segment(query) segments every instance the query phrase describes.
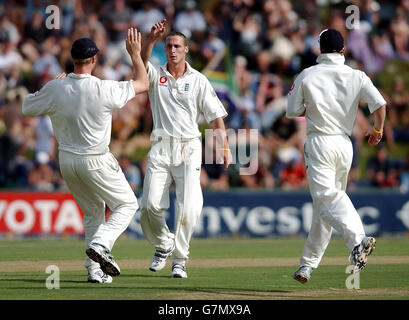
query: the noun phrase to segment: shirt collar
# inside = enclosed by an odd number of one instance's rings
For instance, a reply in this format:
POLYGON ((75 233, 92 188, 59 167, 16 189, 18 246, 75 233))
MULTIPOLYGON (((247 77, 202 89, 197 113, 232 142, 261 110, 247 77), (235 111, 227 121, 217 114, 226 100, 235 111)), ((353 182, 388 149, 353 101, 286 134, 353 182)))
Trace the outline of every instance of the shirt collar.
MULTIPOLYGON (((186 71, 182 76, 182 77, 188 74, 193 73, 193 69, 187 61, 185 61, 186 67, 186 71)), ((168 70, 167 67, 167 63, 168 62, 164 63, 161 67, 164 72, 169 74, 170 75, 171 75, 168 70)))
POLYGON ((89 74, 77 74, 73 72, 70 73, 66 76, 76 79, 78 79, 90 77, 92 76, 89 74))
POLYGON ((329 64, 338 65, 342 65, 345 63, 345 59, 344 55, 337 53, 327 53, 323 54, 320 54, 317 59, 316 62, 318 63, 329 64))

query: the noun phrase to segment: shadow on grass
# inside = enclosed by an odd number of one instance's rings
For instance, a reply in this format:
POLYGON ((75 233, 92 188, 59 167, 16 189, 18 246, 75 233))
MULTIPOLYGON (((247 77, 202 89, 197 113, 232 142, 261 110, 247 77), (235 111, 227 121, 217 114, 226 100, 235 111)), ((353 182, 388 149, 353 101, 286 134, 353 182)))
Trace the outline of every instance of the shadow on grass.
MULTIPOLYGON (((99 290, 107 289, 116 291, 123 290, 133 290, 137 289, 141 291, 157 291, 173 293, 183 292, 200 293, 213 295, 215 294, 229 296, 240 296, 248 298, 255 297, 264 298, 268 297, 268 293, 294 293, 294 291, 282 290, 271 290, 265 289, 265 290, 246 288, 218 287, 210 288, 206 288, 183 286, 161 286, 159 285, 154 287, 150 286, 138 286, 138 283, 134 286, 122 286, 124 285, 114 283, 110 284, 97 284, 89 283, 85 280, 60 280, 60 290, 82 290, 86 289, 99 290)), ((10 281, 11 282, 15 282, 35 284, 41 284, 41 286, 15 286, 7 288, 9 290, 33 290, 31 291, 45 290, 45 279, 9 279, 5 280, 0 280, 4 282, 10 281)))
POLYGON ((151 274, 121 274, 120 277, 123 278, 168 278, 166 279, 171 278, 171 277, 172 276, 163 274, 164 275, 160 275, 153 273, 151 274))

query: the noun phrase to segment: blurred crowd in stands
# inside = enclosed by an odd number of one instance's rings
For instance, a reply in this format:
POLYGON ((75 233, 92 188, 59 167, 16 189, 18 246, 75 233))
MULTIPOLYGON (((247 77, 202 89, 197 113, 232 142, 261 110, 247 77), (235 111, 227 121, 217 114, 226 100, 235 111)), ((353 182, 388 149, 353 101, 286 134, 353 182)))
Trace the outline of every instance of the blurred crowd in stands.
MULTIPOLYGON (((356 1, 307 0, 303 1, 277 0, 211 0, 205 1, 151 0, 147 1, 133 0, 92 1, 78 0, 0 0, 0 188, 11 188, 38 190, 62 190, 66 188, 58 170, 57 147, 49 117, 30 118, 21 115, 21 103, 25 95, 36 91, 59 73, 73 71, 70 50, 72 41, 83 36, 91 37, 99 47, 98 62, 94 75, 103 79, 128 80, 132 75, 131 63, 124 47, 127 29, 134 25, 146 36, 153 24, 165 18, 173 29, 182 32, 188 37, 190 49, 188 59, 192 66, 208 76, 229 113, 225 124, 234 132, 244 128, 244 138, 233 134, 236 144, 248 148, 255 143, 259 149, 247 164, 233 165, 227 170, 217 164, 204 164, 201 177, 203 188, 225 190, 236 187, 297 189, 306 187, 307 183, 303 159, 303 145, 306 131, 304 118, 289 119, 285 117, 286 95, 295 77, 302 69, 315 64, 319 53, 318 34, 325 28, 335 28, 342 33, 346 41, 346 63, 354 68, 364 70, 378 86, 388 103, 388 117, 383 141, 363 167, 359 162, 363 152, 368 152, 365 133, 372 123, 365 104, 359 110, 352 138, 356 151, 349 181, 349 187, 395 187, 407 192, 409 188, 409 67, 404 68, 409 60, 409 0, 381 1, 366 0, 356 1), (345 8, 352 3, 359 7, 360 29, 347 29, 345 8), (45 10, 51 4, 60 9, 60 29, 48 29, 45 23, 52 13, 45 10), (240 166, 253 166, 257 169, 254 175, 239 175, 240 166), (390 157, 394 150, 400 150, 400 157, 390 157), (382 82, 384 73, 388 73, 389 82, 382 82), (257 130, 255 136, 250 134, 252 128, 257 130)), ((137 96, 121 109, 114 112, 111 151, 116 156, 133 189, 137 191, 142 187, 152 122, 148 98, 146 94, 137 96)), ((164 42, 155 44, 151 60, 156 65, 165 63, 164 42)))

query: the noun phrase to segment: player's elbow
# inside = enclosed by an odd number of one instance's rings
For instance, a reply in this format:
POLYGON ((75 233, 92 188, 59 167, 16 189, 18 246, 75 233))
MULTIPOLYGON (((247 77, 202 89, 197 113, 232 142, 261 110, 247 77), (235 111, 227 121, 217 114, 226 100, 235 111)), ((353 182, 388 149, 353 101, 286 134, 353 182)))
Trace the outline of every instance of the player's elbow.
POLYGON ((302 116, 306 115, 305 114, 306 110, 305 108, 302 108, 298 109, 294 109, 296 110, 291 109, 287 109, 286 112, 286 117, 289 118, 294 118, 302 116))
POLYGON ((149 81, 147 78, 146 80, 142 80, 136 81, 133 82, 135 93, 136 94, 138 94, 146 92, 149 90, 149 81))
POLYGON ((30 116, 31 115, 30 113, 29 104, 27 103, 27 99, 24 99, 22 105, 22 114, 26 116, 30 116))
POLYGON ((285 115, 286 117, 290 119, 293 118, 298 117, 299 115, 293 112, 287 111, 285 115))

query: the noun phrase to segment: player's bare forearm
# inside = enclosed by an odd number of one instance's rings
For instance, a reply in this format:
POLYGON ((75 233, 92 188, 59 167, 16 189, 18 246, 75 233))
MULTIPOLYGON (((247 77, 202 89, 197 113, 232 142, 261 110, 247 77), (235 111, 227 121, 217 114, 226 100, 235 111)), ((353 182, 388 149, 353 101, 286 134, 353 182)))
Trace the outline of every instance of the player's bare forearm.
POLYGON ((146 69, 144 65, 143 61, 140 55, 136 55, 138 56, 132 57, 132 63, 134 68, 133 87, 134 85, 135 94, 145 92, 149 90, 149 80, 146 69))
POLYGON ((384 105, 376 110, 374 113, 374 124, 375 128, 379 131, 383 131, 385 119, 386 117, 386 105, 384 105))
POLYGON ((212 128, 217 131, 215 131, 216 133, 217 145, 222 147, 223 148, 228 148, 228 143, 226 134, 225 125, 223 120, 220 116, 220 118, 216 118, 216 119, 212 121, 212 128))
POLYGON ((165 31, 165 27, 166 19, 165 19, 161 21, 152 26, 150 34, 148 36, 145 40, 142 47, 141 54, 142 60, 147 71, 148 68, 148 62, 152 52, 154 45, 158 39, 162 37, 164 35, 165 31))
POLYGON ((212 127, 214 131, 215 129, 216 144, 215 148, 224 150, 223 151, 223 162, 226 169, 228 168, 232 161, 232 156, 230 151, 226 133, 225 125, 223 119, 224 118, 219 117, 212 121, 212 127))
POLYGON ((126 41, 126 49, 130 55, 134 70, 133 85, 136 94, 147 91, 149 88, 149 81, 147 73, 141 57, 141 34, 135 29, 131 28, 128 29, 128 33, 126 41))
POLYGON ((367 131, 366 136, 369 136, 368 140, 368 144, 372 146, 376 146, 381 140, 383 136, 384 122, 385 122, 386 114, 386 105, 384 105, 376 110, 374 113, 374 125, 367 131))
POLYGON ((150 58, 155 42, 149 39, 149 35, 148 37, 144 42, 141 52, 141 57, 143 61, 144 66, 147 71, 148 68, 148 62, 150 58))

